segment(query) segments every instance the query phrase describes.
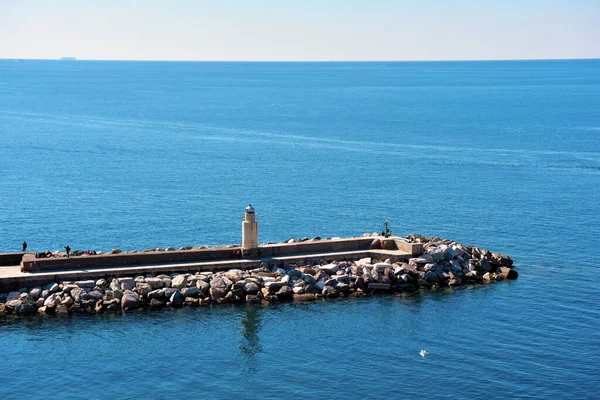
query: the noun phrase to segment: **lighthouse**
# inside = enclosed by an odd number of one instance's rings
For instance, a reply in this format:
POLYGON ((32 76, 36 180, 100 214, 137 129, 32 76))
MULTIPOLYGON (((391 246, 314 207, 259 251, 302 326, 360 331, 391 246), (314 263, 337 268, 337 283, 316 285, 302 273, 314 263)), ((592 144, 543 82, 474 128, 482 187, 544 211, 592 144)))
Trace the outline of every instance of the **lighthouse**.
POLYGON ((249 250, 258 248, 258 225, 254 208, 250 204, 245 210, 244 219, 242 223, 242 250, 249 250))

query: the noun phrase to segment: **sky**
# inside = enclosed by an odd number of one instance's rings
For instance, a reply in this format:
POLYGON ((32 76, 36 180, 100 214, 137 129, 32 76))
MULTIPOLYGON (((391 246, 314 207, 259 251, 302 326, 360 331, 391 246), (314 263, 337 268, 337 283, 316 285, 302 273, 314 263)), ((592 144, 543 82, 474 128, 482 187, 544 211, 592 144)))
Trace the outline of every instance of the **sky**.
POLYGON ((71 56, 80 59, 119 60, 326 61, 375 60, 474 60, 521 59, 600 58, 600 0, 497 0, 413 0, 132 0, 0 0, 0 58, 49 59, 71 56))

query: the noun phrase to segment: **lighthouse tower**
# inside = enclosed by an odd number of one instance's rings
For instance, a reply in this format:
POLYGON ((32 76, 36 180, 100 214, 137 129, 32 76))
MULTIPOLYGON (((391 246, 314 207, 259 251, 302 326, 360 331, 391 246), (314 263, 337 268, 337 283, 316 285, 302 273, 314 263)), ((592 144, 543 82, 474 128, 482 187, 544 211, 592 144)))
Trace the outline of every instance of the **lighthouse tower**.
POLYGON ((245 210, 244 219, 242 223, 242 250, 249 250, 258 248, 258 222, 257 222, 254 208, 250 204, 245 210))

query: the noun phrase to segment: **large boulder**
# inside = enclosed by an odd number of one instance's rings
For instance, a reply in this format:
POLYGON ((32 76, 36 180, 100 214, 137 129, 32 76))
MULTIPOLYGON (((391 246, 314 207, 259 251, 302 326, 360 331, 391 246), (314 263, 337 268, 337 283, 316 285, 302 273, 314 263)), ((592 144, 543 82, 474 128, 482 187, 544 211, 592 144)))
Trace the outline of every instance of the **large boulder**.
POLYGON ((244 284, 243 289, 246 294, 254 295, 258 293, 260 290, 260 289, 259 285, 254 282, 250 281, 245 283, 244 284))
POLYGON ((196 287, 200 290, 201 293, 206 295, 207 294, 209 293, 210 285, 210 284, 202 280, 198 280, 196 283, 196 287))
POLYGON ((506 267, 501 267, 499 268, 498 268, 496 273, 500 276, 502 276, 504 279, 513 280, 518 278, 518 272, 510 268, 506 267))
POLYGON ((181 294, 180 291, 176 290, 171 296, 169 300, 170 301, 172 306, 181 306, 183 303, 184 299, 181 294))
POLYGON ((23 304, 23 301, 19 299, 14 299, 6 302, 5 305, 8 310, 14 310, 19 306, 23 304))
POLYGON ((153 288, 152 287, 151 285, 145 282, 137 282, 136 285, 136 292, 142 296, 147 296, 149 292, 151 292, 153 288))
POLYGON ((193 287, 186 288, 182 288, 180 291, 181 295, 184 299, 189 297, 196 298, 199 296, 199 290, 197 287, 193 286, 193 287))
POLYGON ((131 277, 126 277, 122 278, 117 278, 118 281, 120 285, 120 289, 124 291, 131 291, 135 286, 135 280, 131 277))
POLYGON ((121 306, 123 310, 131 310, 139 307, 140 303, 140 296, 136 293, 130 290, 125 290, 121 299, 121 306))
POLYGON ((75 302, 80 302, 88 299, 88 296, 86 292, 83 288, 78 287, 72 290, 71 291, 71 296, 75 302))
POLYGON ((242 271, 238 270, 230 270, 224 273, 225 277, 226 277, 234 283, 235 283, 243 279, 242 275, 242 271))
POLYGON ((21 295, 21 292, 17 291, 12 291, 14 292, 9 292, 7 297, 6 300, 7 301, 16 300, 14 299, 19 299, 21 295))
POLYGON ((149 284, 153 291, 154 290, 162 288, 163 288, 163 280, 159 278, 153 277, 149 278, 146 278, 145 281, 148 285, 149 284))
POLYGON ((186 275, 178 275, 174 277, 173 277, 171 282, 171 286, 172 288, 181 289, 187 286, 187 280, 185 276, 186 275))

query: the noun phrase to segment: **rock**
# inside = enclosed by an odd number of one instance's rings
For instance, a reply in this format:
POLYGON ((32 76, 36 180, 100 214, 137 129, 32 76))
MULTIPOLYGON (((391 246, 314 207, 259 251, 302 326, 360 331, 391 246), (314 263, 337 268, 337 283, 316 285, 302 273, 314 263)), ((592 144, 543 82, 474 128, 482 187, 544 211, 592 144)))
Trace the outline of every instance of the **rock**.
POLYGON ((498 275, 503 277, 504 279, 513 280, 518 278, 518 272, 514 270, 507 267, 499 267, 496 272, 498 275))
POLYGON ((111 281, 110 285, 110 289, 113 290, 121 289, 119 281, 115 278, 111 281))
POLYGON ((81 288, 93 288, 97 285, 96 284, 93 280, 85 280, 83 281, 76 281, 75 284, 76 285, 81 288))
POLYGON ((191 297, 192 298, 196 298, 199 296, 200 292, 198 288, 194 286, 195 287, 183 288, 180 291, 182 297, 185 298, 191 297))
POLYGON ((254 282, 251 281, 249 282, 244 283, 243 289, 246 294, 254 295, 256 294, 260 291, 260 287, 254 282))
POLYGON ((114 290, 113 293, 114 298, 121 300, 123 296, 123 291, 118 289, 116 290, 114 290))
POLYGON ((171 286, 173 288, 180 289, 186 287, 187 285, 187 280, 185 276, 186 275, 178 275, 173 278, 172 277, 171 286))
POLYGON ((18 305, 14 310, 15 313, 21 315, 34 313, 36 310, 34 305, 32 304, 25 303, 18 305))
POLYGON ((76 302, 80 302, 88 299, 88 296, 86 292, 83 288, 77 287, 75 289, 71 290, 71 298, 76 302))
POLYGON ((135 286, 135 280, 131 277, 126 277, 122 278, 117 278, 118 281, 120 286, 120 289, 124 291, 131 291, 135 286))
POLYGON ((334 275, 339 269, 339 267, 335 264, 328 264, 319 267, 319 270, 324 272, 328 274, 329 275, 334 275))
POLYGON ((10 300, 5 303, 6 309, 10 310, 14 310, 17 307, 23 304, 23 301, 19 299, 12 299, 14 300, 10 300))
POLYGON ((279 300, 286 300, 291 299, 293 295, 293 291, 292 290, 289 286, 285 285, 286 286, 283 286, 278 290, 276 294, 279 300))
POLYGON ((88 298, 94 300, 99 300, 103 299, 103 293, 98 290, 94 290, 89 292, 88 291, 87 296, 88 298))
POLYGON ((330 286, 326 286, 322 289, 322 293, 324 297, 332 298, 337 297, 339 296, 338 292, 334 287, 330 286))
POLYGON ((38 300, 40 297, 42 293, 42 289, 40 288, 33 288, 29 293, 34 300, 38 300))
POLYGON ((137 282, 136 284, 135 291, 142 296, 146 297, 153 289, 151 285, 145 282, 137 282))
POLYGON ((106 286, 107 286, 108 283, 107 280, 102 278, 96 281, 96 286, 102 288, 106 286))
POLYGON ((55 306, 59 304, 59 300, 57 299, 57 295, 58 294, 54 293, 50 295, 45 300, 43 305, 47 307, 52 308, 57 307, 55 306))
POLYGON ((122 250, 118 249, 114 249, 112 250, 107 254, 121 254, 122 252, 122 250))
POLYGON ((171 295, 169 300, 173 306, 180 306, 182 305, 184 300, 180 292, 177 290, 171 295))
POLYGON ((196 287, 200 290, 200 292, 204 294, 209 294, 210 284, 204 281, 200 280, 199 279, 196 283, 196 287))
POLYGON ((37 299, 35 303, 35 307, 38 308, 43 307, 44 305, 44 303, 45 299, 40 297, 40 298, 37 299))
POLYGON ((212 301, 217 301, 225 297, 225 288, 213 287, 211 287, 210 290, 210 297, 214 300, 212 301))
POLYGON ((152 298, 150 302, 150 306, 153 307, 162 307, 165 305, 165 301, 154 298, 152 298))
POLYGON ((56 283, 51 283, 43 287, 44 290, 48 290, 49 294, 52 294, 58 292, 60 289, 58 284, 56 283))
POLYGON ((325 286, 325 282, 321 281, 315 283, 315 287, 321 291, 323 290, 325 286))
POLYGON ((224 273, 225 277, 226 277, 234 283, 235 283, 243 279, 242 275, 242 271, 238 270, 230 270, 224 273))
POLYGON ((223 289, 227 288, 227 284, 223 278, 221 277, 217 277, 213 279, 212 279, 210 283, 211 290, 212 288, 223 289))
POLYGON ((447 247, 447 248, 443 250, 444 259, 447 261, 449 261, 456 257, 457 255, 456 251, 452 248, 451 247, 447 247))
MULTIPOLYGON (((121 306, 123 310, 131 310, 139 307, 140 303, 140 296, 136 293, 130 290, 125 290, 121 299, 121 306)), ((130 278, 132 282, 134 280, 130 278)))
POLYGON ((46 306, 40 306, 42 307, 38 307, 37 312, 41 315, 45 315, 47 313, 48 309, 46 306))
POLYGON ((302 278, 306 283, 311 284, 315 284, 316 282, 315 278, 312 275, 306 274, 302 276, 302 278))
POLYGON ((0 303, 0 317, 5 316, 6 314, 6 310, 5 305, 4 303, 0 303))
POLYGON ((72 306, 75 302, 73 298, 71 297, 66 297, 61 301, 61 305, 68 307, 72 306))
POLYGON ((21 295, 21 292, 19 291, 12 291, 14 292, 9 292, 8 297, 7 295, 6 301, 10 301, 12 300, 19 299, 21 295))
POLYGON ((151 277, 152 278, 145 278, 145 283, 147 283, 152 289, 153 290, 159 289, 164 287, 163 280, 159 278, 155 278, 151 277))
POLYGON ((294 294, 293 296, 293 300, 296 301, 313 301, 317 299, 318 298, 314 295, 316 294, 294 294))
POLYGON ((283 282, 268 282, 265 284, 265 288, 268 290, 269 294, 273 294, 279 291, 283 286, 287 286, 287 284, 283 282))
POLYGON ((199 300, 198 298, 190 297, 185 297, 184 302, 185 305, 192 306, 198 306, 199 304, 199 300))

